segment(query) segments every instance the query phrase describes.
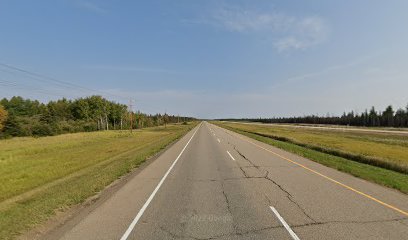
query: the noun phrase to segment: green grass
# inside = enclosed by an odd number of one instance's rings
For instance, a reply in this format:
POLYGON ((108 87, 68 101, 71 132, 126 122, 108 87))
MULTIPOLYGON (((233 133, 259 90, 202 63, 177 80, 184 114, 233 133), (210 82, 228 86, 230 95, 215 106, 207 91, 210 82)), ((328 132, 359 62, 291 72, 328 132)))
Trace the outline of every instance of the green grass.
POLYGON ((147 159, 157 153, 171 143, 182 136, 197 123, 186 125, 168 125, 167 128, 161 127, 138 130, 131 134, 125 131, 114 131, 68 134, 50 137, 36 138, 17 138, 0 141, 0 202, 0 239, 11 239, 28 229, 48 219, 58 211, 66 209, 72 206, 83 202, 91 196, 96 194, 119 177, 128 173, 147 159))
MULTIPOLYGON (((255 126, 251 125, 230 123, 214 122, 217 125, 247 136, 304 157, 322 164, 364 179, 389 187, 394 188, 404 193, 408 193, 408 174, 403 173, 363 163, 340 156, 338 156, 311 148, 306 144, 296 144, 290 141, 284 140, 283 141, 273 137, 268 136, 270 130, 264 130, 264 128, 274 128, 276 127, 255 126)), ((325 140, 323 143, 330 143, 330 146, 343 146, 346 136, 340 135, 337 140, 332 136, 338 133, 316 132, 316 139, 325 140), (342 142, 342 144, 337 144, 337 141, 342 142), (323 138, 327 135, 327 139, 323 138)), ((371 149, 372 145, 366 143, 377 136, 363 136, 366 134, 358 134, 361 136, 354 136, 354 134, 347 133, 346 135, 360 141, 358 149, 364 151, 372 153, 371 149)), ((383 140, 378 142, 391 146, 400 146, 408 151, 403 139, 400 139, 399 136, 384 136, 383 140), (394 139, 398 142, 389 143, 390 139, 394 139)), ((302 138, 298 137, 295 141, 300 141, 300 139, 311 139, 315 141, 308 130, 307 137, 302 138)), ((299 135, 302 136, 303 130, 298 129, 294 131, 300 131, 299 135)), ((281 134, 286 130, 278 129, 277 131, 281 134)), ((283 138, 290 137, 287 135, 278 135, 283 138)), ((294 132, 287 130, 291 133, 291 137, 295 136, 294 132)), ((346 151, 338 147, 342 151, 346 151)), ((355 141, 353 144, 357 144, 355 141)))

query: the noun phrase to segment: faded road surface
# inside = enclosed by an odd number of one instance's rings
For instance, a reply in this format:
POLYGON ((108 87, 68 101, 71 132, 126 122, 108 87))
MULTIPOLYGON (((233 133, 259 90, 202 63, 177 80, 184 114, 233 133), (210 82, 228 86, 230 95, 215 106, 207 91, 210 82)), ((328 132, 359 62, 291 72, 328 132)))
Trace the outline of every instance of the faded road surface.
POLYGON ((408 196, 391 189, 376 185, 326 167, 295 155, 207 123, 202 123, 184 137, 97 207, 88 213, 72 219, 64 225, 45 236, 46 239, 162 239, 334 239, 408 239, 408 196))

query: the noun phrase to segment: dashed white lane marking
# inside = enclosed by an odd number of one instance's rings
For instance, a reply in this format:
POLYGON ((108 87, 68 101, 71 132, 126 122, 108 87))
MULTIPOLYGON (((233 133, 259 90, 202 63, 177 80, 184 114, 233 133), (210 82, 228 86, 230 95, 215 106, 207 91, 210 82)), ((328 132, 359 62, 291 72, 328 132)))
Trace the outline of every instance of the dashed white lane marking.
POLYGON ((125 240, 127 239, 137 223, 152 200, 167 177, 187 147, 195 135, 197 131, 201 126, 201 124, 195 131, 178 156, 174 161, 168 170, 158 184, 150 196, 147 200, 131 223, 126 231, 120 239, 121 240, 125 240))
POLYGON ((229 151, 227 151, 228 154, 233 161, 236 161, 232 155, 231 155, 229 151))
MULTIPOLYGON (((334 183, 339 185, 344 188, 356 193, 367 198, 384 206, 388 208, 396 211, 406 216, 408 216, 408 212, 380 200, 370 195, 356 189, 350 186, 336 180, 319 172, 308 167, 302 164, 288 158, 282 155, 262 146, 252 141, 257 141, 255 140, 249 140, 237 133, 232 134, 234 135, 230 134, 228 135, 234 136, 253 145, 266 151, 282 159, 292 163, 304 169, 324 178, 334 183)), ((228 131, 224 129, 221 129, 226 133, 228 133, 228 131)))
POLYGON ((283 225, 285 228, 289 233, 292 238, 292 239, 296 240, 300 240, 299 238, 290 227, 279 213, 274 207, 270 206, 270 208, 275 215, 276 215, 279 220, 283 225))
POLYGON ((220 139, 218 138, 217 139, 217 140, 220 144, 220 139))

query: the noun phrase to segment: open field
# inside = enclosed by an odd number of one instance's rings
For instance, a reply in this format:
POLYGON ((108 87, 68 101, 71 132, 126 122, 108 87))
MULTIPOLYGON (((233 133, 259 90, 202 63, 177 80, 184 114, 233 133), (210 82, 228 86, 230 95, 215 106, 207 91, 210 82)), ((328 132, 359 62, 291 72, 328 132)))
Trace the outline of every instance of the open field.
POLYGON ((232 122, 234 123, 238 123, 255 125, 283 127, 302 128, 333 131, 342 131, 361 132, 366 133, 364 132, 372 133, 370 132, 383 133, 388 133, 408 136, 408 128, 381 127, 371 127, 355 126, 333 125, 325 124, 327 125, 321 124, 314 124, 292 123, 289 124, 285 123, 270 123, 252 122, 243 121, 239 122, 232 122))
POLYGON ((289 151, 296 153, 323 164, 363 178, 369 180, 391 187, 395 188, 403 192, 408 193, 408 137, 399 135, 379 133, 366 133, 327 131, 314 129, 296 128, 266 125, 265 126, 224 122, 214 122, 215 124, 289 151))
POLYGON ((9 239, 28 228, 47 219, 58 210, 62 210, 70 206, 80 203, 101 190, 116 179, 130 171, 144 161, 183 135, 197 124, 187 125, 168 125, 167 128, 162 127, 150 128, 134 131, 132 135, 127 131, 114 131, 68 134, 50 137, 36 138, 17 138, 0 141, 0 209, 0 239, 9 239))

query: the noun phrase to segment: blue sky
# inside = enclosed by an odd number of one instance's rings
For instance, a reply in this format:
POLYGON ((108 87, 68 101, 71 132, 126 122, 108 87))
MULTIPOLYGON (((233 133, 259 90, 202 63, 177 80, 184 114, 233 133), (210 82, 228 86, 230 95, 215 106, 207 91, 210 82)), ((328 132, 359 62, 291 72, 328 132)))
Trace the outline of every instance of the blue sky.
POLYGON ((40 81, 0 66, 0 97, 19 95, 44 101, 62 97, 74 98, 103 92, 110 99, 125 103, 131 98, 136 101, 135 108, 147 112, 167 112, 205 118, 286 116, 310 114, 338 114, 350 110, 361 111, 373 105, 380 109, 389 104, 403 108, 408 102, 408 29, 406 25, 408 21, 408 1, 379 1, 374 0, 348 1, 315 0, 311 1, 263 1, 179 0, 155 1, 60 0, 40 1, 0 0, 0 63, 11 65, 85 87, 96 91, 62 87, 47 81, 40 81))

